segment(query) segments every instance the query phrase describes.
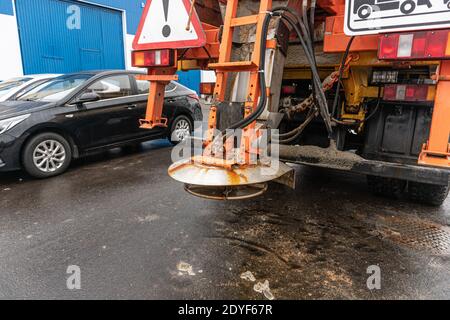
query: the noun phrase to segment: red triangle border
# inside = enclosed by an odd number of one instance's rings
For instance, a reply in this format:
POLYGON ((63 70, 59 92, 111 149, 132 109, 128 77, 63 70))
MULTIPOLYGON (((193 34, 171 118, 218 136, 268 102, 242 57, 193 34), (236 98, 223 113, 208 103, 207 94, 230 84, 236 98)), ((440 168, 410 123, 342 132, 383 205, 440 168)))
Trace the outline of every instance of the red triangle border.
MULTIPOLYGON (((142 17, 136 34, 132 46, 134 50, 141 50, 164 49, 174 49, 196 47, 203 47, 206 43, 206 37, 195 9, 192 16, 191 22, 199 38, 194 40, 183 40, 179 41, 163 42, 143 44, 138 44, 138 41, 141 36, 144 25, 149 11, 152 0, 148 0, 144 9, 142 17)), ((189 0, 182 0, 189 15, 189 13, 191 4, 189 0)), ((154 0, 157 1, 162 1, 160 0, 154 0)))

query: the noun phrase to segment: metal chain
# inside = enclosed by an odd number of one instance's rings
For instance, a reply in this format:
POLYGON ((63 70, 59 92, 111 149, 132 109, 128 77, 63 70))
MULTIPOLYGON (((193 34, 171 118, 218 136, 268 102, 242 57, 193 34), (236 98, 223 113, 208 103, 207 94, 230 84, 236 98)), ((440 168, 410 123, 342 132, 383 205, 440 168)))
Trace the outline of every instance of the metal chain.
MULTIPOLYGON (((312 94, 308 97, 299 104, 290 107, 286 109, 286 113, 291 117, 294 113, 303 112, 311 108, 314 104, 315 100, 312 94)), ((340 71, 334 71, 323 81, 322 85, 324 92, 326 92, 332 89, 337 81, 339 81, 339 77, 340 71)), ((348 70, 350 63, 355 57, 351 54, 347 59, 344 65, 344 71, 348 70)))

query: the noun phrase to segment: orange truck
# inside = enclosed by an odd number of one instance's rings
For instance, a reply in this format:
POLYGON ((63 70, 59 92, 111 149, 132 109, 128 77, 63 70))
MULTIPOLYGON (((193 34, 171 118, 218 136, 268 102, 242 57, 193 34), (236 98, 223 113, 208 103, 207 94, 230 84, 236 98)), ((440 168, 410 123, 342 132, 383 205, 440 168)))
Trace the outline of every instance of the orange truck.
POLYGON ((411 200, 433 205, 441 205, 449 193, 450 155, 450 1, 322 0, 262 1, 246 0, 149 0, 134 43, 133 64, 148 69, 148 75, 142 78, 151 82, 146 118, 141 121, 142 129, 166 125, 161 114, 165 84, 176 77, 176 70, 204 69, 216 71, 217 81, 210 89, 213 96, 206 135, 202 142, 204 153, 174 164, 168 171, 171 176, 186 185, 186 190, 198 196, 216 199, 240 199, 259 195, 267 189, 267 183, 271 180, 293 186, 293 172, 285 163, 331 168, 366 175, 369 187, 377 194, 397 198, 407 195, 411 200), (266 165, 261 150, 252 146, 264 128, 275 132, 272 140, 278 144, 280 162, 275 172, 263 175, 257 172, 266 165), (159 9, 158 1, 167 1, 168 23, 172 33, 154 18, 152 22, 150 13, 159 9), (243 129, 239 139, 233 139, 223 134, 226 129, 243 129), (156 30, 164 29, 162 38, 144 32, 152 23, 156 30), (223 148, 215 148, 217 140, 224 142, 223 148), (184 6, 185 10, 170 9, 184 6))

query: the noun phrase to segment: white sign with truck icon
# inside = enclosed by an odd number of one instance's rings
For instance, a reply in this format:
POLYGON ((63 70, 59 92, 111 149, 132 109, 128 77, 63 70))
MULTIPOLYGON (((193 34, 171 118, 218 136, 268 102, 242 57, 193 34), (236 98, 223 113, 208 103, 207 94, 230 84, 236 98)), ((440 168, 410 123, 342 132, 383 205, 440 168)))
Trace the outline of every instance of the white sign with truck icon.
POLYGON ((346 1, 345 25, 345 33, 348 35, 362 35, 413 30, 439 29, 444 28, 450 28, 450 0, 352 0, 346 1))

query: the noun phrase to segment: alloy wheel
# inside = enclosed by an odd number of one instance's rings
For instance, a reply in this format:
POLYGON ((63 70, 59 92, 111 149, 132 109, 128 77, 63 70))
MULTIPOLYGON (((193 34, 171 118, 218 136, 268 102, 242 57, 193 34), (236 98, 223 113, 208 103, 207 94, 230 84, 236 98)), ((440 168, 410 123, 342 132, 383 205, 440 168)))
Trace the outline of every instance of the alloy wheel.
POLYGON ((66 151, 63 145, 59 142, 55 140, 46 140, 37 145, 33 153, 33 162, 36 167, 41 171, 47 173, 54 172, 59 169, 63 166, 66 159, 66 151))

